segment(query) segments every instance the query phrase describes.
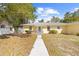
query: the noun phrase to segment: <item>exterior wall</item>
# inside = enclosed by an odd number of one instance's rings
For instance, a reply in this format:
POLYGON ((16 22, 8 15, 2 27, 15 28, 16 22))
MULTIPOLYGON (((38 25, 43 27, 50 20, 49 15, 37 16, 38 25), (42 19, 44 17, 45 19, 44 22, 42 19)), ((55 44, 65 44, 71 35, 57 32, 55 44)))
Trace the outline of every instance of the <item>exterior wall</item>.
POLYGON ((23 26, 24 30, 29 30, 29 26, 28 25, 24 25, 26 26, 23 26))
MULTIPOLYGON (((75 34, 79 33, 79 24, 68 24, 64 25, 60 25, 60 29, 57 29, 57 26, 52 25, 51 27, 50 25, 50 30, 57 30, 59 34, 60 33, 71 34, 75 34)), ((47 31, 47 27, 45 26, 43 29, 43 33, 48 33, 50 31, 47 31)))
POLYGON ((43 28, 43 33, 48 33, 50 32, 46 29, 48 28, 43 28))
POLYGON ((0 24, 0 35, 9 34, 15 33, 14 32, 14 28, 6 21, 2 21, 0 24))
POLYGON ((58 33, 61 33, 63 29, 62 30, 62 26, 59 26, 60 28, 59 29, 57 28, 58 26, 51 26, 51 29, 49 30, 57 30, 58 33))
POLYGON ((63 31, 61 32, 68 34, 75 34, 79 33, 79 24, 70 24, 66 25, 62 27, 63 29, 63 31))
MULTIPOLYGON (((59 30, 57 27, 58 26, 50 26, 50 30, 57 30, 58 33, 61 33, 63 29, 62 29, 61 25, 59 30)), ((47 31, 47 26, 46 26, 41 29, 43 29, 43 33, 49 33, 48 29, 47 31)))
MULTIPOLYGON (((57 30, 59 34, 60 33, 71 34, 75 34, 79 33, 79 23, 74 23, 76 24, 71 23, 70 24, 58 25, 52 25, 50 26, 50 30, 57 30), (57 26, 60 26, 60 29, 57 29, 57 26)), ((49 31, 47 29, 47 25, 44 26, 43 25, 41 30, 44 32, 42 33, 48 33, 49 31)), ((33 25, 32 28, 33 31, 36 31, 39 26, 37 26, 33 25)), ((29 31, 29 26, 31 25, 25 25, 24 27, 25 31, 27 28, 29 31)))
MULTIPOLYGON (((30 25, 26 25, 22 27, 25 29, 23 30, 29 30, 30 25)), ((36 26, 32 26, 32 31, 35 31, 37 27, 36 26)))
POLYGON ((41 24, 35 25, 30 24, 26 24, 24 25, 23 26, 24 30, 29 30, 29 26, 32 26, 32 31, 37 32, 37 31, 39 27, 40 26, 43 33, 49 33, 49 29, 48 31, 47 27, 50 26, 50 30, 57 30, 59 34, 60 32, 61 34, 62 29, 60 25, 60 29, 57 29, 57 26, 59 25, 54 25, 50 24, 52 25, 49 24, 45 25, 47 24, 43 24, 39 25, 41 24))
POLYGON ((67 25, 62 25, 61 28, 62 28, 62 32, 60 33, 67 33, 67 25))
POLYGON ((14 29, 13 27, 11 31, 10 28, 11 27, 6 27, 4 28, 0 28, 0 35, 7 34, 9 34, 14 33, 14 29))

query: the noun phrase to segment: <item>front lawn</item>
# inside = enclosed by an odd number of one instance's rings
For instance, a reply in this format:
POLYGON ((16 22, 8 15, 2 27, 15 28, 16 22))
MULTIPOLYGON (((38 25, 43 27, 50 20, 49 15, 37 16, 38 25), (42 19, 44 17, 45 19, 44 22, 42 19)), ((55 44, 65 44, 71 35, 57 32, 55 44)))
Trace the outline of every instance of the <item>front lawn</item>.
POLYGON ((33 47, 33 45, 36 39, 36 34, 26 35, 28 34, 22 34, 13 36, 11 35, 7 35, 7 37, 3 36, 4 37, 0 37, 0 56, 15 56, 13 55, 18 56, 22 56, 29 55, 31 50, 33 47))
POLYGON ((62 56, 73 55, 71 56, 79 55, 79 36, 74 35, 70 35, 58 34, 43 34, 43 39, 47 48, 48 52, 50 56, 62 56))

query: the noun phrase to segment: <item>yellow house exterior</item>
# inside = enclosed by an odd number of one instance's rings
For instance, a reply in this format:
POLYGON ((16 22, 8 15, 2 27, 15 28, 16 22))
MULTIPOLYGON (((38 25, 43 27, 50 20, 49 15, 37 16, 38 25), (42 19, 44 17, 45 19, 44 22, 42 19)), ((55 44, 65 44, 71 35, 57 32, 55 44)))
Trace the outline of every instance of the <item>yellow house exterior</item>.
POLYGON ((75 34, 79 33, 79 23, 71 23, 67 24, 63 26, 62 27, 63 30, 62 33, 71 34, 75 34))
POLYGON ((50 26, 51 31, 53 29, 60 31, 59 30, 61 29, 57 29, 57 25, 58 26, 62 29, 61 33, 70 34, 75 34, 79 33, 79 23, 42 23, 37 25, 33 24, 24 24, 24 30, 29 30, 29 27, 32 26, 32 31, 36 31, 38 29, 39 25, 43 31, 46 30, 47 30, 47 26, 50 26))

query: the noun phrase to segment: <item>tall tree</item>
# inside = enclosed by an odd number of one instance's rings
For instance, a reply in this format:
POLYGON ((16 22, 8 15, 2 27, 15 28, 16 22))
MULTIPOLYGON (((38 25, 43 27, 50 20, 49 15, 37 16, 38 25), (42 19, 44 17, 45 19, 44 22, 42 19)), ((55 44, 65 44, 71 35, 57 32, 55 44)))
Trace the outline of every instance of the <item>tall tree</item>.
POLYGON ((64 20, 62 21, 66 23, 73 22, 78 22, 79 20, 79 10, 75 11, 73 13, 69 12, 67 12, 64 16, 64 20))
POLYGON ((9 3, 5 4, 6 8, 4 14, 5 12, 7 20, 15 29, 16 31, 17 27, 18 26, 23 23, 25 19, 30 20, 28 19, 33 20, 37 17, 36 16, 34 13, 36 10, 36 8, 31 5, 33 4, 29 3, 26 4, 22 3, 9 3))
POLYGON ((0 22, 4 20, 5 18, 6 20, 6 16, 5 11, 6 7, 5 4, 1 3, 0 4, 0 22))
POLYGON ((60 22, 60 18, 58 17, 53 16, 51 19, 51 22, 57 23, 55 22, 60 22))
POLYGON ((38 22, 43 23, 44 21, 44 19, 42 19, 38 22))
POLYGON ((64 16, 64 18, 63 22, 70 22, 70 15, 73 15, 68 12, 66 12, 64 16))

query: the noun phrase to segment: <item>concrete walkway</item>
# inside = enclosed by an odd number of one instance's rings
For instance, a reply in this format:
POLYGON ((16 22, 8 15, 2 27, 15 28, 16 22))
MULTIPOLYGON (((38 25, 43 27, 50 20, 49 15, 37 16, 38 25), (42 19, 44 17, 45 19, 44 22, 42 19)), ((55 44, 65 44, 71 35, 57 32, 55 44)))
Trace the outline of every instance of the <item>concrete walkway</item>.
POLYGON ((49 56, 47 49, 42 39, 41 35, 38 34, 37 38, 35 42, 31 51, 30 56, 49 56))

